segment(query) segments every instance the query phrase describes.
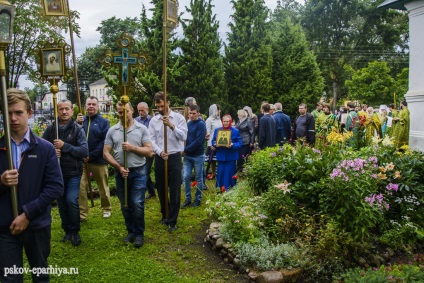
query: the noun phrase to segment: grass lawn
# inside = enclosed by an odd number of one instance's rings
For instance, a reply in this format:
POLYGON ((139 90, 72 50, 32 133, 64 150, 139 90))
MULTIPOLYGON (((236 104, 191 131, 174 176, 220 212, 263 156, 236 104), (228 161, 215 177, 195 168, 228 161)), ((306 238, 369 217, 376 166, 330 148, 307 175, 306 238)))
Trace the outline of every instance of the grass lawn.
MULTIPOLYGON (((123 243, 123 239, 127 234, 120 208, 119 201, 116 196, 111 197, 112 205, 112 217, 103 220, 99 199, 95 199, 95 207, 90 209, 87 222, 82 223, 80 233, 83 243, 77 247, 73 247, 70 242, 60 243, 64 233, 61 228, 61 223, 57 208, 53 209, 52 239, 51 240, 52 248, 49 260, 50 265, 63 268, 78 267, 78 275, 51 275, 51 282, 249 282, 245 278, 229 268, 209 247, 204 245, 203 241, 208 224, 211 222, 205 210, 205 201, 215 197, 214 181, 208 181, 209 190, 205 191, 201 207, 181 209, 178 220, 178 230, 172 234, 168 233, 166 226, 158 223, 160 219, 159 204, 158 198, 146 200, 145 215, 146 226, 144 247, 137 249, 123 243)), ((182 203, 184 199, 184 194, 182 189, 182 203)), ((30 281, 28 274, 24 279, 30 281)))

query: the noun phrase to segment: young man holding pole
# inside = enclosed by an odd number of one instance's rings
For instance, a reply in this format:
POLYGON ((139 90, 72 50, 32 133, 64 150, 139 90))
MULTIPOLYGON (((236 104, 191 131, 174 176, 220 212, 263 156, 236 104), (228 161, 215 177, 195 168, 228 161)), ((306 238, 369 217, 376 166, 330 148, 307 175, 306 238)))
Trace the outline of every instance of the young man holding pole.
MULTIPOLYGON (((0 171, 1 175, 0 194, 0 271, 0 281, 23 282, 23 274, 5 274, 6 270, 14 267, 21 268, 23 264, 23 248, 31 268, 48 268, 47 260, 50 253, 51 225, 51 203, 62 195, 64 190, 62 175, 54 147, 48 142, 38 137, 29 129, 27 122, 32 113, 30 100, 26 93, 17 89, 9 89, 7 93, 7 99, 10 121, 10 127, 12 146, 12 158, 15 169, 8 171, 5 143, 5 137, 0 138, 0 171), (19 186, 17 197, 18 217, 13 217, 10 193, 11 186, 19 186)), ((41 274, 37 276, 34 272, 32 276, 33 282, 49 282, 49 274, 41 274)))

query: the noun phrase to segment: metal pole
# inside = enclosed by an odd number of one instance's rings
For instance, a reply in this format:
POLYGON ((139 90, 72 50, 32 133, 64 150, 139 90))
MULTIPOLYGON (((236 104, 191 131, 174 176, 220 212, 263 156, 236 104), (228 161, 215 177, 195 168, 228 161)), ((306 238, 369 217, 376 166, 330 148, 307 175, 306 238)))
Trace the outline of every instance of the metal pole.
POLYGON ((59 130, 58 117, 57 98, 57 94, 59 91, 59 89, 57 85, 56 86, 56 82, 55 78, 53 78, 51 86, 50 85, 50 90, 53 94, 53 104, 54 110, 55 128, 55 133, 56 139, 59 139, 59 130))
MULTIPOLYGON (((7 96, 6 77, 5 57, 4 53, 6 46, 0 45, 0 71, 1 97, 3 118, 4 128, 4 137, 6 148, 6 154, 7 158, 8 170, 13 170, 14 168, 12 156, 11 133, 10 132, 10 121, 9 117, 7 96)), ((18 215, 18 208, 17 193, 16 186, 10 187, 12 208, 14 217, 15 219, 18 215)))
MULTIPOLYGON (((167 19, 168 11, 167 0, 164 0, 163 3, 163 57, 163 81, 164 103, 164 115, 168 115, 167 102, 167 19)), ((164 162, 164 170, 165 202, 165 216, 168 220, 168 158, 164 162)), ((167 128, 168 127, 164 126, 164 153, 167 153, 167 128)))

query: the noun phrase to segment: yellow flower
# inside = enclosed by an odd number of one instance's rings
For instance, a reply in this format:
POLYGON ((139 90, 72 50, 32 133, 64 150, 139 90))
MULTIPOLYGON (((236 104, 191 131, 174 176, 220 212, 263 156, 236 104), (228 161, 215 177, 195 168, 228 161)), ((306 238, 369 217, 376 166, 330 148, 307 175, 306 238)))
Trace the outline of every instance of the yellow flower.
POLYGON ((392 161, 391 163, 389 163, 386 167, 386 169, 390 171, 394 169, 395 166, 394 165, 392 161))
POLYGON ((379 167, 380 172, 386 173, 385 172, 388 170, 384 167, 379 167))
POLYGON ((400 171, 396 171, 394 174, 394 179, 400 179, 401 177, 400 171))
POLYGON ((387 179, 387 178, 386 174, 384 174, 380 172, 380 173, 377 174, 378 177, 383 180, 387 179))

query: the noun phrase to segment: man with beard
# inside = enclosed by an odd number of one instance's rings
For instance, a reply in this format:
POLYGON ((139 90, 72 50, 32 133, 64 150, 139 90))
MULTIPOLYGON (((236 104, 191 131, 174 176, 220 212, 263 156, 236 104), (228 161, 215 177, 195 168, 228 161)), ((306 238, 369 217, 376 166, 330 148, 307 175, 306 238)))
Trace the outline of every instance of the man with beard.
POLYGON ((393 118, 393 120, 396 126, 396 130, 394 134, 394 145, 398 148, 409 144, 409 138, 410 118, 410 114, 409 110, 407 106, 406 100, 402 101, 400 107, 402 108, 399 112, 398 117, 393 118))
POLYGON ((160 202, 162 218, 159 223, 168 225, 168 231, 171 233, 178 229, 176 225, 180 207, 181 187, 181 175, 182 169, 181 154, 184 150, 184 142, 186 141, 188 129, 184 116, 169 109, 170 100, 164 101, 164 94, 162 91, 155 94, 154 98, 155 106, 160 113, 152 118, 149 125, 149 130, 151 134, 153 149, 156 154, 155 159, 155 176, 156 186, 160 202), (165 204, 165 185, 164 178, 168 177, 169 185, 169 202, 165 204), (164 127, 167 131, 167 152, 164 151, 164 127), (164 177, 164 161, 168 160, 168 176, 164 177), (166 219, 166 211, 168 211, 168 216, 166 219))

